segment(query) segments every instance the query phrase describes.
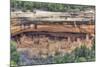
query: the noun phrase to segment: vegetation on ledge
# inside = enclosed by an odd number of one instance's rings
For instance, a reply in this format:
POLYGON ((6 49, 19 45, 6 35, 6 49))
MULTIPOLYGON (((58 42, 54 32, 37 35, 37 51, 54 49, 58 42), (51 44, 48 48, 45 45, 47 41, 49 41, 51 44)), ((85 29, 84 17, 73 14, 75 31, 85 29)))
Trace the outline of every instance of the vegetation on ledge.
POLYGON ((32 11, 35 9, 43 10, 48 11, 60 12, 73 11, 83 11, 89 9, 94 9, 94 6, 90 6, 86 5, 82 6, 84 5, 77 5, 67 4, 53 3, 37 2, 25 1, 15 0, 11 0, 11 10, 13 7, 13 11, 15 9, 17 9, 25 11, 29 10, 32 11))

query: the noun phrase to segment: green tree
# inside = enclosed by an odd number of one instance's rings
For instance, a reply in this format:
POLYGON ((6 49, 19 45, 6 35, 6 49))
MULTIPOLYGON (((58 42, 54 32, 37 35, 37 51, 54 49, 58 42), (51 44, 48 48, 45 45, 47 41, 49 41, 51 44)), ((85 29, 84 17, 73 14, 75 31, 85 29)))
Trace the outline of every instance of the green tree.
POLYGON ((15 66, 18 65, 19 55, 16 49, 16 42, 11 40, 11 66, 15 66))

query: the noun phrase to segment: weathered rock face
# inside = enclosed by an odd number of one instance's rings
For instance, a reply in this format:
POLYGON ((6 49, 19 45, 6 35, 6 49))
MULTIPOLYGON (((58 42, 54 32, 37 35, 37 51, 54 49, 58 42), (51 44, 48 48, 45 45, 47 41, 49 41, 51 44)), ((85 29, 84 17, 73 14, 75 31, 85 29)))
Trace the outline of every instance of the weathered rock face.
MULTIPOLYGON (((11 33, 12 35, 10 36, 15 36, 22 33, 27 32, 37 32, 35 31, 40 32, 44 31, 47 32, 52 32, 57 33, 55 32, 60 33, 64 32, 77 33, 83 33, 94 34, 95 30, 95 25, 86 25, 82 24, 84 25, 80 24, 82 25, 77 25, 77 27, 73 27, 75 26, 73 24, 69 25, 70 24, 66 25, 54 24, 49 24, 45 25, 47 24, 41 25, 37 25, 37 30, 34 26, 36 25, 34 24, 26 24, 26 25, 12 26, 11 29, 11 33)), ((65 35, 64 33, 62 36, 65 35)), ((56 35, 60 36, 57 34, 56 34, 56 35)))
MULTIPOLYGON (((38 57, 47 58, 49 56, 54 56, 58 54, 63 55, 67 53, 69 53, 75 49, 77 47, 79 47, 83 45, 87 45, 85 46, 89 48, 92 46, 93 36, 92 38, 86 34, 82 35, 84 34, 72 34, 68 35, 67 33, 64 34, 68 37, 57 36, 59 35, 55 36, 51 36, 46 34, 47 35, 43 34, 39 34, 35 35, 35 32, 31 33, 24 33, 26 34, 19 37, 18 38, 17 40, 16 38, 17 42, 17 51, 22 54, 22 53, 26 53, 27 57, 29 58, 38 57)), ((54 35, 56 35, 55 33, 54 35)), ((60 34, 61 36, 61 33, 60 34)))

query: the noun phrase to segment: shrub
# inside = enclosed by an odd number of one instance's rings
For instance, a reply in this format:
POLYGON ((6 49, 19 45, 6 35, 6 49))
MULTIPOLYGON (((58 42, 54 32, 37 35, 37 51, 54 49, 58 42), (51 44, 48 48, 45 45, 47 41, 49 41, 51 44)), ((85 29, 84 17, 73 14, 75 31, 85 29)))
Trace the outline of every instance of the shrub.
POLYGON ((15 41, 11 41, 11 66, 15 66, 18 65, 19 54, 17 53, 16 48, 16 42, 15 41))
MULTIPOLYGON (((82 46, 79 48, 77 48, 70 53, 65 54, 67 55, 62 56, 58 56, 55 58, 55 62, 58 63, 69 63, 78 62, 82 62, 95 61, 95 50, 93 49, 86 48, 86 46, 82 46)), ((94 45, 93 46, 94 48, 94 45)))

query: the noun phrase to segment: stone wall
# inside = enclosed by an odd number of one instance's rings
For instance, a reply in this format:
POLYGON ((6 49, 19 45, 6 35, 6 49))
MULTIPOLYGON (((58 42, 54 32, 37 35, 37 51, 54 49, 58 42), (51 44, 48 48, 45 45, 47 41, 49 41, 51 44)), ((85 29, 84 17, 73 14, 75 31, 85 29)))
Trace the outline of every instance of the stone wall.
POLYGON ((85 38, 83 36, 82 38, 82 34, 79 35, 80 34, 76 35, 78 34, 74 34, 74 36, 72 35, 68 35, 67 33, 65 34, 69 36, 65 37, 52 36, 48 35, 50 36, 46 35, 41 34, 43 35, 37 34, 38 35, 34 34, 35 35, 31 34, 27 35, 29 34, 24 35, 26 34, 20 36, 20 38, 19 36, 17 40, 16 38, 17 44, 17 49, 19 53, 21 53, 26 52, 30 59, 31 58, 35 56, 37 57, 41 57, 45 58, 49 56, 54 56, 58 54, 65 55, 63 54, 69 53, 75 49, 77 47, 79 47, 83 45, 87 45, 85 46, 89 48, 91 47, 93 43, 92 44, 93 40, 93 36, 91 39, 90 36, 87 34, 85 38), (81 37, 79 36, 81 35, 81 37))

